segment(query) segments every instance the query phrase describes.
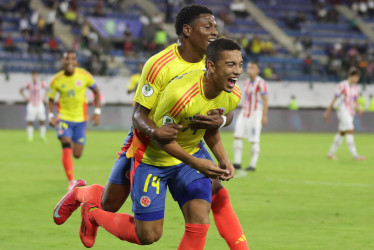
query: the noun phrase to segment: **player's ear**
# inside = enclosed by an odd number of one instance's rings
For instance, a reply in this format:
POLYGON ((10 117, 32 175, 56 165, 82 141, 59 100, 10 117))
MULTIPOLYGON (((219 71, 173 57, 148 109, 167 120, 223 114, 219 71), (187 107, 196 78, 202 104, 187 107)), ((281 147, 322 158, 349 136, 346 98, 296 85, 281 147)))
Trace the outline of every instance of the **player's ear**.
POLYGON ((185 25, 184 23, 182 32, 185 38, 188 38, 190 36, 191 30, 192 29, 190 25, 186 24, 185 25))
POLYGON ((207 70, 211 71, 209 72, 214 72, 215 70, 215 64, 211 61, 207 61, 206 64, 207 66, 207 70))

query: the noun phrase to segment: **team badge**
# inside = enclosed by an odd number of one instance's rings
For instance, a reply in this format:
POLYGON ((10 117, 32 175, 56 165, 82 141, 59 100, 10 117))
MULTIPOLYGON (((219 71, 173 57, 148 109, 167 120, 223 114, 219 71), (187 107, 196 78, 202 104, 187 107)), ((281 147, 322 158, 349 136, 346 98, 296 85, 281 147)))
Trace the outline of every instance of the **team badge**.
POLYGON ((175 122, 174 121, 171 117, 166 115, 166 116, 163 117, 163 125, 167 124, 171 124, 175 122))
POLYGON ((152 95, 154 91, 152 87, 148 84, 144 84, 146 85, 143 85, 142 90, 142 94, 147 97, 153 96, 152 95))
POLYGON ((225 111, 225 108, 221 107, 222 108, 218 108, 219 113, 220 115, 224 115, 225 111))
POLYGON ((82 85, 82 81, 78 80, 77 80, 75 84, 77 85, 75 86, 81 87, 82 85))
POLYGON ((59 135, 63 135, 64 132, 61 128, 58 132, 59 135))
POLYGON ((147 196, 143 196, 140 198, 140 202, 143 207, 148 207, 151 203, 151 201, 149 197, 147 196))

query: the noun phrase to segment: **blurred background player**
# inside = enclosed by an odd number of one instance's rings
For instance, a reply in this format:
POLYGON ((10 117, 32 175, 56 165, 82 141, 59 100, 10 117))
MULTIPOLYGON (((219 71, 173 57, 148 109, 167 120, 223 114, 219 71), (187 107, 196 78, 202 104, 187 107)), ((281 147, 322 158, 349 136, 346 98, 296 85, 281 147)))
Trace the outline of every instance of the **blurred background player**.
POLYGON ((46 112, 44 102, 46 97, 44 96, 46 92, 42 93, 45 91, 46 87, 44 83, 38 79, 38 72, 32 72, 32 82, 26 83, 28 84, 20 89, 20 93, 26 102, 27 102, 26 111, 27 131, 28 141, 33 141, 33 131, 34 129, 33 124, 37 118, 39 122, 40 136, 43 141, 46 141, 46 127, 45 123, 46 117, 46 112), (28 90, 29 94, 27 97, 23 91, 28 90))
POLYGON ((334 141, 327 156, 330 159, 338 159, 335 154, 337 150, 342 143, 344 136, 345 136, 347 144, 352 156, 356 160, 364 160, 366 157, 358 155, 354 141, 354 126, 353 122, 355 113, 355 109, 358 108, 358 112, 361 112, 361 110, 357 100, 358 100, 358 89, 357 84, 360 78, 360 71, 356 67, 352 67, 348 73, 348 79, 339 83, 335 92, 334 98, 327 109, 324 115, 324 119, 328 122, 330 113, 336 103, 338 121, 339 123, 338 128, 338 132, 335 136, 334 141))
MULTIPOLYGON (((145 63, 139 63, 138 67, 138 71, 135 74, 131 75, 129 84, 127 86, 127 92, 128 94, 133 93, 136 91, 137 87, 139 84, 140 79, 142 70, 143 70, 144 64, 145 63)), ((134 107, 134 102, 132 104, 134 107)))
POLYGON ((234 166, 237 170, 241 168, 243 144, 242 139, 246 137, 252 145, 251 156, 251 160, 248 167, 244 170, 255 171, 257 162, 259 157, 260 148, 259 144, 262 125, 267 124, 268 98, 268 88, 266 82, 259 75, 260 70, 257 62, 252 62, 247 63, 247 68, 246 70, 249 78, 245 80, 243 84, 244 88, 242 92, 244 97, 244 101, 235 126, 234 139, 234 166))
POLYGON ((84 146, 86 139, 86 122, 88 118, 87 111, 86 88, 90 88, 94 94, 94 103, 96 108, 92 117, 95 126, 99 124, 101 111, 100 106, 100 93, 94 79, 90 73, 83 69, 76 67, 78 63, 76 56, 76 52, 70 51, 63 54, 62 61, 62 66, 63 70, 54 75, 50 83, 49 100, 48 106, 49 110, 49 124, 56 128, 57 136, 61 142, 62 148, 62 161, 69 183, 69 188, 73 185, 74 181, 73 165, 72 154, 76 159, 82 155, 84 146), (54 99, 58 91, 59 99, 57 109, 58 115, 56 120, 54 116, 54 99))

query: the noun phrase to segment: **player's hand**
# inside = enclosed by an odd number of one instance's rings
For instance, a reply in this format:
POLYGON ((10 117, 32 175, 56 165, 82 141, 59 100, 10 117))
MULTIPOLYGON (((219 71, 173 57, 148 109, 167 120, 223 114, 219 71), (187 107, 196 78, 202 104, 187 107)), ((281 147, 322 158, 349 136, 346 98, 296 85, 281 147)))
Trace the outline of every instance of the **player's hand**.
POLYGON ((212 110, 208 111, 207 115, 195 115, 193 120, 191 120, 189 125, 191 129, 215 129, 220 128, 223 122, 223 118, 222 118, 218 109, 214 109, 216 110, 212 110))
POLYGON ((91 121, 93 121, 93 126, 96 126, 100 124, 100 115, 99 114, 95 114, 91 117, 91 121))
POLYGON ((166 144, 176 139, 179 131, 184 126, 177 124, 166 124, 161 127, 156 129, 153 134, 152 139, 159 143, 166 144))
POLYGON ((213 162, 211 160, 196 158, 196 160, 192 163, 189 166, 197 170, 204 175, 209 178, 213 178, 214 179, 219 178, 225 174, 228 175, 229 173, 229 171, 225 169, 221 169, 213 162))
POLYGON ((221 176, 220 177, 221 180, 227 181, 234 177, 235 168, 234 167, 232 163, 228 161, 222 161, 224 162, 219 162, 219 168, 230 171, 228 172, 230 173, 226 173, 221 176))
POLYGON ((326 111, 323 116, 325 121, 329 121, 329 112, 326 111))
POLYGON ((262 119, 262 125, 266 125, 268 121, 268 120, 267 116, 263 116, 262 119))
POLYGON ((53 127, 56 127, 57 126, 57 122, 55 118, 53 117, 49 119, 49 125, 53 127))

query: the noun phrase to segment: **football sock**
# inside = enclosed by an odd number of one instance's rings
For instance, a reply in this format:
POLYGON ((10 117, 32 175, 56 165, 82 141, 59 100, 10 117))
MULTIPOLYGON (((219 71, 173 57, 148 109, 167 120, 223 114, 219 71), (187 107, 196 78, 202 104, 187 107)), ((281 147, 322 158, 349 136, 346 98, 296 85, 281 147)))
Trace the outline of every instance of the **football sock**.
POLYGON ((260 147, 258 142, 254 142, 256 143, 252 143, 251 157, 250 166, 254 167, 255 168, 257 164, 258 159, 259 157, 260 147))
POLYGON ((348 146, 350 152, 353 157, 356 157, 358 155, 357 152, 354 140, 354 138, 353 134, 346 134, 346 142, 348 146))
POLYGON ((192 224, 186 223, 185 226, 185 231, 181 241, 179 245, 178 250, 199 250, 199 249, 203 250, 205 245, 206 240, 206 236, 210 225, 208 224, 192 224))
POLYGON ((335 155, 335 154, 337 150, 340 146, 341 145, 343 140, 343 136, 338 133, 337 133, 334 138, 334 141, 330 149, 329 154, 330 155, 335 155))
POLYGON ((28 137, 30 139, 34 138, 33 137, 33 128, 34 130, 33 126, 27 126, 27 130, 26 128, 28 137))
POLYGON ((46 126, 45 125, 41 125, 40 128, 40 135, 43 139, 45 137, 46 133, 46 126))
POLYGON ((84 186, 75 188, 74 190, 74 194, 75 200, 76 200, 82 203, 82 202, 87 201, 93 201, 98 207, 98 208, 102 209, 101 202, 102 195, 104 187, 102 185, 94 184, 90 186, 84 186))
POLYGON ((107 231, 121 240, 142 245, 138 238, 136 234, 135 227, 135 221, 134 217, 128 214, 122 213, 113 213, 105 211, 101 209, 95 209, 91 211, 90 210, 89 215, 90 219, 98 225, 102 227, 107 231))
POLYGON ((64 167, 65 171, 66 174, 69 181, 73 181, 74 180, 73 167, 72 150, 71 148, 63 148, 62 151, 62 163, 64 167))
POLYGON ((249 249, 247 241, 245 237, 240 223, 231 205, 229 196, 228 191, 224 188, 222 188, 212 196, 212 203, 211 207, 213 215, 214 220, 217 228, 220 234, 225 240, 230 249, 240 250, 243 249, 249 249))
POLYGON ((239 164, 241 164, 242 157, 242 153, 243 145, 242 139, 234 139, 234 163, 239 164))

